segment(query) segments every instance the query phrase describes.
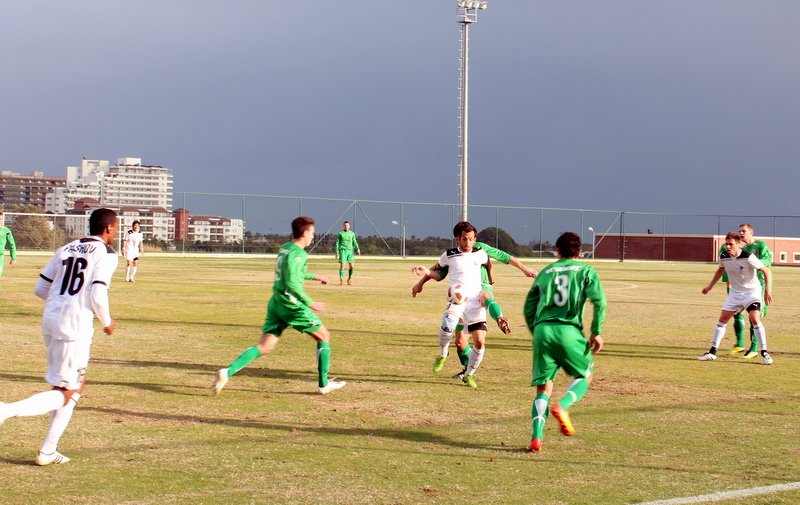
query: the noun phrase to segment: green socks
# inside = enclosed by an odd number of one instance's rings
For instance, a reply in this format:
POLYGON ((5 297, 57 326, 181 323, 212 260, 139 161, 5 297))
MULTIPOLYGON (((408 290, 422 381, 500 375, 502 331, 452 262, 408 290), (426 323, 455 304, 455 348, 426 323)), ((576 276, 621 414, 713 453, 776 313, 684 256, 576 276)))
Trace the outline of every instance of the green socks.
POLYGON ((585 395, 589 388, 589 382, 587 378, 578 378, 571 383, 563 398, 559 401, 559 405, 565 410, 569 410, 572 405, 580 400, 585 395))
POLYGON ((485 305, 492 319, 496 320, 502 316, 502 310, 499 304, 494 301, 495 300, 491 298, 486 300, 485 305))
POLYGON ((744 316, 740 313, 734 315, 734 323, 733 325, 736 338, 736 347, 744 347, 744 316))
POLYGON ((234 375, 239 371, 261 355, 260 351, 255 345, 244 350, 228 367, 228 376, 230 377, 234 375))
POLYGON ((318 342, 316 351, 317 355, 318 377, 318 386, 321 388, 327 386, 328 382, 328 376, 330 361, 330 346, 329 342, 318 342))
POLYGON ((344 270, 345 269, 341 268, 339 270, 339 276, 340 280, 344 280, 344 270))
POLYGON ((352 277, 353 273, 353 268, 349 268, 348 273, 348 279, 349 281, 352 277))
POLYGON ((471 350, 471 346, 469 344, 462 350, 457 349, 457 354, 460 362, 462 366, 468 366, 469 362, 469 358, 471 350))
POLYGON ((538 438, 543 439, 543 432, 546 419, 549 414, 549 398, 546 394, 542 393, 536 396, 533 402, 531 414, 532 420, 532 438, 538 438))

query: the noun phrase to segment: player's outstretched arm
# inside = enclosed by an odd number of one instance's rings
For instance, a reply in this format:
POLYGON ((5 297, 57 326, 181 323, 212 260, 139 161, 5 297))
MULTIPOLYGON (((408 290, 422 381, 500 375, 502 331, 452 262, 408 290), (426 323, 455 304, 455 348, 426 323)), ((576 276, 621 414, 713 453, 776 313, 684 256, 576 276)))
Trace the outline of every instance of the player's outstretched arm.
POLYGON ((512 256, 509 260, 509 264, 517 268, 522 271, 525 276, 531 278, 535 278, 538 274, 538 270, 528 267, 515 257, 512 256))

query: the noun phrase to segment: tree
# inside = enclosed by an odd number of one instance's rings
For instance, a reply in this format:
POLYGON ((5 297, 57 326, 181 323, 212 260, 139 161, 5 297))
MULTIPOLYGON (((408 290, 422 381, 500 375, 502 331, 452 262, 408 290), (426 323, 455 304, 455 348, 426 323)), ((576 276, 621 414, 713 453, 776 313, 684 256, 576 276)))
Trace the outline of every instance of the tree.
POLYGON ((500 228, 490 227, 483 230, 478 233, 478 240, 492 246, 507 252, 514 256, 522 256, 522 249, 505 230, 500 228))

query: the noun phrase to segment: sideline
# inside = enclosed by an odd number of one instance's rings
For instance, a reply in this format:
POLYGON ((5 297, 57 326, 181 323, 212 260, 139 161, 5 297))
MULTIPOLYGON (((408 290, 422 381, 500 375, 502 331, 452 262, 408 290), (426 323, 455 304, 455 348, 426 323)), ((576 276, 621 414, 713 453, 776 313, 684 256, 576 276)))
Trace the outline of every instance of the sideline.
POLYGON ((745 489, 720 492, 709 494, 690 497, 678 498, 640 503, 639 505, 679 505, 721 501, 757 495, 777 493, 783 491, 800 490, 800 482, 792 482, 783 484, 745 489))

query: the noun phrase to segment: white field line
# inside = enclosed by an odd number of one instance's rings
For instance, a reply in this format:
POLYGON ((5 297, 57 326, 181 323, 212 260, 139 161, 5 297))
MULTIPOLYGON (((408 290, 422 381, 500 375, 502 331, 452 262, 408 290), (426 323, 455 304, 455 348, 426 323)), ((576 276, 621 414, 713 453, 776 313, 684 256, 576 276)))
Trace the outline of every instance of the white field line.
POLYGON ((699 503, 714 502, 765 494, 771 494, 785 491, 800 490, 800 482, 792 482, 783 484, 745 489, 720 492, 690 497, 678 498, 641 503, 638 505, 679 505, 699 503))

